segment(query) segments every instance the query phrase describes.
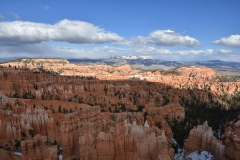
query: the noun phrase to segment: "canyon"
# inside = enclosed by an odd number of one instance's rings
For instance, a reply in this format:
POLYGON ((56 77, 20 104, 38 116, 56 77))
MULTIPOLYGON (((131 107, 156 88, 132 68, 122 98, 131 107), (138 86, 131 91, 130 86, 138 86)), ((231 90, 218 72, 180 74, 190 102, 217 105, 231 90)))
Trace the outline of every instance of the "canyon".
POLYGON ((203 66, 187 66, 165 71, 140 71, 132 68, 128 65, 119 66, 101 65, 77 65, 61 59, 21 59, 0 64, 0 148, 11 151, 17 151, 22 153, 21 159, 58 159, 60 154, 64 159, 88 159, 93 160, 114 159, 141 160, 150 159, 169 160, 174 159, 174 147, 183 142, 184 138, 176 139, 177 130, 184 129, 189 133, 185 135, 185 155, 200 150, 211 152, 215 159, 237 160, 240 156, 240 127, 239 123, 240 117, 228 118, 224 121, 224 130, 219 138, 212 133, 217 131, 213 121, 215 116, 209 114, 202 117, 193 114, 192 109, 203 109, 207 112, 217 108, 226 113, 238 113, 240 105, 240 82, 230 82, 222 81, 222 76, 211 69, 203 66), (182 129, 176 127, 184 121, 182 129), (177 140, 177 144, 173 141, 173 137, 177 140), (192 114, 195 118, 188 116, 192 114))

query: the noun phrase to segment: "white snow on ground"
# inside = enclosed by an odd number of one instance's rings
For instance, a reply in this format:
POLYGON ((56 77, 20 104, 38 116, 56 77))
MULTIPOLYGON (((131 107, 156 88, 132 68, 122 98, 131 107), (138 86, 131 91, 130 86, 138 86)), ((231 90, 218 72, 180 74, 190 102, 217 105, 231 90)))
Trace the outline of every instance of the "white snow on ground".
MULTIPOLYGON (((192 158, 192 160, 211 160, 215 159, 213 157, 213 155, 210 155, 212 154, 206 151, 201 151, 201 154, 197 153, 199 152, 197 151, 194 152, 189 154, 185 156, 185 158, 192 158)), ((174 159, 175 160, 184 160, 184 153, 182 151, 182 154, 175 154, 174 159)))
POLYGON ((22 153, 20 152, 14 152, 16 151, 12 152, 12 153, 17 155, 22 156, 22 153))
POLYGON ((174 160, 184 160, 184 149, 182 149, 178 148, 178 154, 177 152, 174 156, 174 160))

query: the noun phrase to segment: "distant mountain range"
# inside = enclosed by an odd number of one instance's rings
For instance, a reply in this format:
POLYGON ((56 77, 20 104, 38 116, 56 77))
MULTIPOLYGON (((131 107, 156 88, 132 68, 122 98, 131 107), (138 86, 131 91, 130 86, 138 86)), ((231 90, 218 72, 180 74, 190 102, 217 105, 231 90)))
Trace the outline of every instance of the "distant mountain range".
POLYGON ((231 75, 240 76, 240 62, 230 62, 217 60, 203 61, 194 61, 190 62, 178 61, 168 61, 156 59, 154 59, 148 56, 121 56, 123 57, 115 56, 111 56, 111 57, 103 59, 86 59, 88 58, 80 59, 67 59, 72 63, 74 63, 79 65, 86 64, 99 64, 118 65, 129 64, 131 67, 139 69, 148 70, 165 70, 173 68, 175 68, 183 66, 195 66, 193 65, 200 66, 204 66, 209 67, 221 74, 227 75, 231 75))
POLYGON ((80 59, 67 59, 72 63, 99 63, 111 65, 118 65, 125 64, 134 65, 141 64, 145 66, 158 65, 162 65, 170 67, 177 67, 193 65, 203 65, 209 67, 220 67, 239 68, 240 66, 240 62, 230 62, 217 60, 203 61, 194 61, 190 62, 178 61, 168 61, 156 59, 154 59, 149 56, 121 56, 123 57, 115 56, 111 56, 111 57, 103 59, 90 59, 86 58, 80 59))

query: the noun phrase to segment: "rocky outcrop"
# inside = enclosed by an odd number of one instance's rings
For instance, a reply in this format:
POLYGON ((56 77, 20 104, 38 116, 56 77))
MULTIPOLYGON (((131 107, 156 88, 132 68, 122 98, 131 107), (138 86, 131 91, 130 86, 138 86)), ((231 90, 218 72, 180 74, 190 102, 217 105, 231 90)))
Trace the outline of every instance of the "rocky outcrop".
POLYGON ((228 122, 225 126, 225 131, 223 135, 221 137, 222 141, 217 140, 213 135, 211 127, 208 126, 206 121, 203 125, 199 125, 198 127, 191 130, 188 138, 185 144, 185 153, 188 154, 198 150, 203 150, 211 152, 214 156, 214 159, 225 160, 239 160, 240 158, 240 116, 239 114, 238 119, 238 120, 235 124, 231 122, 228 122))
POLYGON ((148 114, 159 115, 163 116, 165 118, 169 117, 171 120, 176 119, 183 120, 185 116, 185 112, 183 107, 180 104, 174 103, 161 107, 153 107, 148 109, 148 114))
POLYGON ((14 154, 13 154, 9 151, 8 151, 1 149, 0 150, 1 159, 6 160, 21 160, 21 156, 14 154))
POLYGON ((214 78, 220 75, 217 74, 217 73, 210 68, 202 66, 189 66, 187 67, 181 67, 177 69, 176 68, 177 73, 183 76, 190 77, 198 77, 210 79, 214 78))
POLYGON ((188 154, 198 150, 204 150, 210 152, 214 155, 214 159, 218 160, 222 160, 224 156, 224 152, 225 146, 220 142, 222 141, 217 140, 216 137, 213 136, 212 128, 208 126, 207 122, 204 122, 203 125, 198 125, 197 129, 196 127, 190 131, 189 136, 186 142, 185 143, 185 154, 188 154))
POLYGON ((224 156, 224 160, 239 160, 240 158, 240 114, 238 117, 238 121, 234 124, 230 122, 231 123, 227 124, 224 134, 222 137, 224 141, 226 148, 225 146, 224 156))
POLYGON ((57 152, 58 150, 57 145, 53 145, 49 146, 47 144, 47 136, 36 135, 35 137, 27 136, 29 137, 25 140, 21 141, 21 145, 22 159, 25 160, 31 159, 32 160, 47 159, 58 160, 57 152))
POLYGON ((160 154, 160 157, 164 156, 168 159, 172 159, 174 153, 173 149, 168 149, 168 142, 165 136, 164 132, 155 127, 150 127, 146 121, 145 126, 137 125, 135 121, 131 124, 127 123, 127 121, 120 121, 116 122, 112 121, 101 116, 98 108, 95 109, 84 112, 78 111, 68 115, 67 114, 65 118, 62 122, 61 128, 62 142, 62 149, 63 159, 70 159, 74 158, 87 159, 127 159, 131 160, 140 159, 147 159, 151 156, 157 158, 160 154), (161 152, 159 152, 159 146, 163 147, 162 148, 161 152), (73 120, 78 119, 78 122, 73 120))

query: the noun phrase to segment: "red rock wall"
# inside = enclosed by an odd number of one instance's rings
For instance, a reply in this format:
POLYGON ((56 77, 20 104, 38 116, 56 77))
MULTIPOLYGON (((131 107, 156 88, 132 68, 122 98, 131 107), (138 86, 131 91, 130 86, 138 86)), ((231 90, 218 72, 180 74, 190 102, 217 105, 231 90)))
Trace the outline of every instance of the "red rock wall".
POLYGON ((207 124, 207 122, 204 122, 203 125, 198 125, 197 129, 196 127, 190 131, 189 136, 186 142, 185 143, 185 154, 188 154, 194 152, 194 151, 203 150, 211 152, 214 156, 214 159, 218 160, 222 160, 224 156, 224 152, 225 146, 220 142, 222 141, 217 140, 213 135, 212 129, 207 124))
POLYGON ((224 139, 225 146, 224 156, 224 160, 240 160, 240 114, 238 117, 239 119, 237 123, 233 124, 230 124, 227 128, 226 126, 225 132, 222 138, 224 139))

